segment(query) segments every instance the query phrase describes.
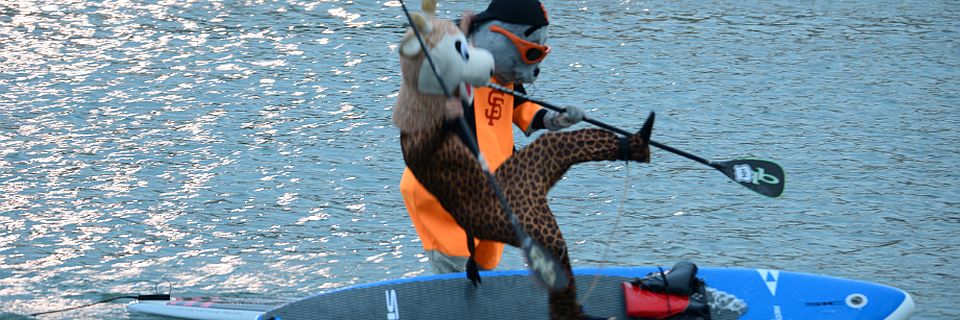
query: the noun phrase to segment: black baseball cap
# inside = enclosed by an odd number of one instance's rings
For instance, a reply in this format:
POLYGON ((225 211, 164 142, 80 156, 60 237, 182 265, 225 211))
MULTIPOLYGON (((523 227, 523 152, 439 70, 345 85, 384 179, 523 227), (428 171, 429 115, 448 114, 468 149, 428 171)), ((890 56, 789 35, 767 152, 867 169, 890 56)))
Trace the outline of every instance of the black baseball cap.
POLYGON ((493 20, 516 24, 527 25, 534 27, 525 32, 528 35, 538 28, 549 25, 547 13, 543 5, 537 0, 492 0, 486 10, 477 14, 472 18, 470 27, 471 33, 477 25, 493 20))

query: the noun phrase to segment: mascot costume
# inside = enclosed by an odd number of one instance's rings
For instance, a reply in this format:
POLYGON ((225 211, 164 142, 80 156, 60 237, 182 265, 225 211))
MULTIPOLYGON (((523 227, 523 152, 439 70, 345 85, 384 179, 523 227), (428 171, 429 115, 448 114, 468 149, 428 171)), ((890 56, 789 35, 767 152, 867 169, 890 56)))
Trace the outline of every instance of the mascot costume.
MULTIPOLYGON (((461 21, 470 42, 475 46, 492 52, 496 69, 490 80, 518 92, 525 92, 522 83, 533 83, 540 72, 540 63, 550 51, 550 47, 546 46, 548 18, 543 7, 538 0, 493 0, 485 11, 461 21)), ((503 243, 495 241, 467 237, 465 232, 432 194, 424 188, 408 168, 403 174, 400 187, 408 212, 431 264, 437 273, 464 272, 468 255, 482 269, 490 270, 496 267, 502 257, 503 243)), ((582 118, 583 112, 574 107, 569 107, 563 114, 542 108, 538 105, 489 88, 479 87, 474 92, 473 102, 466 105, 465 118, 478 141, 479 148, 492 171, 514 152, 513 129, 514 125, 528 135, 539 129, 558 130, 571 126, 582 118)))
MULTIPOLYGON (((436 2, 424 0, 422 14, 413 14, 412 19, 426 46, 422 48, 413 30, 408 30, 399 47, 402 81, 392 120, 400 131, 402 154, 409 171, 470 237, 521 246, 513 227, 480 163, 453 128, 464 117, 470 118, 473 114, 464 112, 462 105, 471 105, 479 87, 486 83, 500 65, 487 50, 472 47, 468 42, 464 30, 482 28, 510 41, 510 49, 517 54, 521 52, 505 32, 515 36, 532 28, 486 19, 481 12, 479 22, 466 16, 458 28, 452 22, 435 17, 436 2), (428 51, 443 82, 438 81, 424 53, 428 51)), ((637 134, 623 137, 602 129, 583 129, 574 131, 545 133, 528 145, 502 160, 493 175, 524 231, 558 261, 569 279, 567 288, 549 294, 550 315, 551 319, 581 319, 585 317, 576 299, 576 289, 565 242, 556 220, 547 203, 547 193, 572 165, 583 162, 626 160, 650 162, 649 140, 653 121, 652 115, 637 134)), ((543 110, 534 110, 529 114, 532 125, 547 126, 563 121, 563 114, 551 115, 543 110)), ((537 77, 538 66, 526 64, 530 70, 494 75, 514 78, 496 79, 504 82, 537 77)), ((519 60, 543 59, 530 52, 519 60)), ((545 37, 545 29, 538 28, 525 36, 530 37, 539 32, 545 37)), ((490 119, 474 118, 473 125, 479 126, 490 119)), ((504 70, 517 70, 522 68, 508 66, 504 70)), ((483 139, 478 132, 478 139, 482 144, 483 139)))

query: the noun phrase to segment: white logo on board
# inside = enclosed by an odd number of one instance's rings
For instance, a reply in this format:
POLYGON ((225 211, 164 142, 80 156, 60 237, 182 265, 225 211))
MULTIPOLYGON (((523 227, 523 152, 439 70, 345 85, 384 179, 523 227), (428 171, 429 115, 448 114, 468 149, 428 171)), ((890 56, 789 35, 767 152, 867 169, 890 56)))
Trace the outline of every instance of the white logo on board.
POLYGON ((391 289, 385 291, 387 310, 388 311, 387 316, 387 320, 400 320, 399 313, 399 306, 397 300, 397 295, 395 290, 391 289))
POLYGON ((776 295, 778 281, 779 275, 780 270, 757 269, 758 272, 766 285, 772 296, 776 295))

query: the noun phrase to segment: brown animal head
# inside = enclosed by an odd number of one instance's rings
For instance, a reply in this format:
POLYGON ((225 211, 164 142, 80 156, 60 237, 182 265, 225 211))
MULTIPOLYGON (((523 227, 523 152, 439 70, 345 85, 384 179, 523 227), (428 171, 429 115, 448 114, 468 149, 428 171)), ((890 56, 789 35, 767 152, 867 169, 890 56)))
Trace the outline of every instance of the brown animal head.
POLYGON ((402 81, 396 106, 393 113, 393 122, 402 132, 411 132, 434 128, 440 125, 444 119, 459 116, 462 111, 456 98, 471 103, 473 98, 473 86, 482 86, 488 82, 493 72, 494 60, 489 52, 470 45, 463 31, 469 24, 469 18, 465 18, 460 27, 449 21, 435 17, 436 0, 424 0, 422 6, 424 14, 412 13, 411 17, 427 48, 422 48, 412 29, 407 31, 399 49, 402 81), (443 82, 439 81, 426 57, 426 52, 430 55, 443 82), (453 96, 450 101, 444 95, 444 89, 453 96))

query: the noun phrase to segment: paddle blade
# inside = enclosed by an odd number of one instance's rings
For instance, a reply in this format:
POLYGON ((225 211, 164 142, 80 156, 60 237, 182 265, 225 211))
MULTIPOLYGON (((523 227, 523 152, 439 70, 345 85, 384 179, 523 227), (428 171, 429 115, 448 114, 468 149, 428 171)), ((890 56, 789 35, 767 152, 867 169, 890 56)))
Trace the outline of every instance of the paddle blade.
POLYGON ((561 292, 567 289, 569 282, 566 271, 556 259, 544 248, 527 236, 523 243, 522 248, 533 277, 541 284, 545 286, 550 292, 561 292))
POLYGON ((712 163, 711 165, 721 171, 731 179, 748 188, 758 193, 771 197, 777 197, 781 195, 785 187, 785 178, 784 171, 781 166, 773 162, 759 159, 739 159, 729 161, 712 163))

